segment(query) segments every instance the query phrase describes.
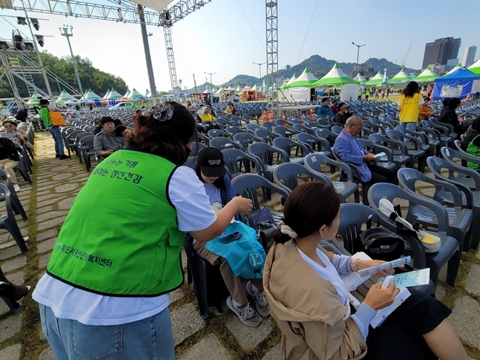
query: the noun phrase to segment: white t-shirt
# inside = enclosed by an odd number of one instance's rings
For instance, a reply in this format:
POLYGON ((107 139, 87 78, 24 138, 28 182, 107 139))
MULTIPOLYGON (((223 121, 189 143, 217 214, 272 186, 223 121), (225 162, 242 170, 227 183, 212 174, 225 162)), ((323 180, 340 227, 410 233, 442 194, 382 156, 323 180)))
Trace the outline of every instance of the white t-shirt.
MULTIPOLYGON (((141 320, 152 316, 164 310, 169 304, 169 295, 165 294, 155 297, 126 297, 104 296, 76 288, 45 274, 38 283, 32 296, 35 301, 51 308, 57 318, 76 320, 87 325, 118 325, 141 320)), ((205 187, 191 168, 181 166, 173 174, 170 181, 168 191, 169 197, 177 212, 178 228, 184 232, 204 230, 216 221, 216 216, 210 206, 210 201, 205 192, 205 187)))

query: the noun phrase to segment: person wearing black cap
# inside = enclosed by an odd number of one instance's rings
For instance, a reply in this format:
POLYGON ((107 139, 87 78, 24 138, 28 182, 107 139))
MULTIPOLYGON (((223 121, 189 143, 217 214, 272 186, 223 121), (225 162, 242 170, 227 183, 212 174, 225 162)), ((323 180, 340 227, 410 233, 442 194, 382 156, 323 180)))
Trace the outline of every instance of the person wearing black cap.
MULTIPOLYGON (((253 279, 247 283, 246 290, 252 297, 256 304, 257 312, 250 306, 240 278, 236 276, 225 258, 221 257, 206 249, 206 243, 195 241, 193 246, 198 255, 214 265, 220 265, 220 271, 227 287, 231 295, 227 299, 227 305, 239 318, 245 326, 256 327, 262 322, 259 314, 263 317, 268 317, 270 310, 263 289, 262 279, 253 279)), ((229 177, 226 173, 222 152, 216 148, 210 147, 201 150, 198 155, 197 164, 195 170, 199 178, 205 185, 205 190, 215 211, 219 210, 231 200, 235 196, 235 192, 229 177)))

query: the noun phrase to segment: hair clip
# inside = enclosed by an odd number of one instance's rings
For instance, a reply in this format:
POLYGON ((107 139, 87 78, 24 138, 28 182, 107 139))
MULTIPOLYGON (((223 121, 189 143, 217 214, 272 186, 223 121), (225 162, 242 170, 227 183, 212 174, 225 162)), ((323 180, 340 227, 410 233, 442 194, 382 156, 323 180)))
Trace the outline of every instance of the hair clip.
POLYGON ((152 110, 153 116, 154 119, 161 122, 167 121, 172 119, 174 111, 174 109, 172 105, 167 103, 162 103, 154 106, 152 110))

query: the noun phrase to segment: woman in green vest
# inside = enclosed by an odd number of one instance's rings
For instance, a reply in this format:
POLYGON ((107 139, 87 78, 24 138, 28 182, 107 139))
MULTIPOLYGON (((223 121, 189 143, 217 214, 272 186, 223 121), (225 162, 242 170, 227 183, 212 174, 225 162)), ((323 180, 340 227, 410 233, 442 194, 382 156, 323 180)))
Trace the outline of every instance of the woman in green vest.
POLYGON ((196 132, 195 122, 189 111, 179 104, 171 102, 155 106, 151 114, 137 117, 134 130, 127 136, 127 148, 114 153, 97 166, 75 199, 54 246, 46 272, 37 285, 33 297, 39 303, 42 328, 57 359, 110 359, 117 360, 150 359, 174 360, 174 344, 168 307, 169 293, 182 285, 183 277, 180 253, 186 231, 198 241, 205 242, 221 234, 236 213, 247 214, 252 208, 251 200, 236 196, 216 214, 212 210, 203 184, 192 169, 181 165, 187 160, 196 132))

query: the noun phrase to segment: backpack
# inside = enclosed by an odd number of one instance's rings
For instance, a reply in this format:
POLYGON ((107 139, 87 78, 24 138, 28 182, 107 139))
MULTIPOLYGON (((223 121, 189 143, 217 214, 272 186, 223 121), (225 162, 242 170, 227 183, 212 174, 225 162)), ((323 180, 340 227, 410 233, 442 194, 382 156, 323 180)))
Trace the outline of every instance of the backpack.
POLYGON ((364 252, 373 259, 388 261, 391 261, 400 258, 405 248, 404 240, 396 234, 383 228, 378 227, 369 229, 360 233, 355 241, 354 246, 355 252, 362 251, 364 252))
POLYGON ((354 241, 353 246, 354 253, 359 252, 364 252, 373 259, 387 261, 391 261, 400 258, 405 248, 405 244, 403 239, 399 235, 384 228, 380 227, 371 228, 372 216, 370 216, 366 222, 367 230, 360 232, 354 241))
POLYGON ((260 279, 263 275, 263 268, 266 257, 265 249, 257 239, 256 230, 241 222, 232 222, 222 234, 210 241, 206 242, 206 249, 217 255, 226 259, 233 272, 237 276, 247 279, 260 279), (242 234, 233 241, 222 241, 226 238, 236 233, 242 234))

